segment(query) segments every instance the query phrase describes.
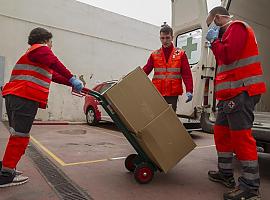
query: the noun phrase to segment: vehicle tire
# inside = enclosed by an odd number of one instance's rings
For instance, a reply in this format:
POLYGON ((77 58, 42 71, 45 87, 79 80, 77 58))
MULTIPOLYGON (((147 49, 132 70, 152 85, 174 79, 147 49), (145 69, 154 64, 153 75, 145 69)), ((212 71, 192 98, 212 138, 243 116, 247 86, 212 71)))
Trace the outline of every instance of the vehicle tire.
POLYGON ((134 177, 137 182, 141 184, 145 184, 150 183, 154 176, 154 171, 151 164, 147 163, 143 162, 145 163, 142 163, 136 166, 134 173, 134 177))
POLYGON ((87 110, 86 115, 86 119, 87 123, 91 126, 94 126, 98 124, 96 123, 98 123, 96 114, 95 110, 91 107, 90 106, 87 110))

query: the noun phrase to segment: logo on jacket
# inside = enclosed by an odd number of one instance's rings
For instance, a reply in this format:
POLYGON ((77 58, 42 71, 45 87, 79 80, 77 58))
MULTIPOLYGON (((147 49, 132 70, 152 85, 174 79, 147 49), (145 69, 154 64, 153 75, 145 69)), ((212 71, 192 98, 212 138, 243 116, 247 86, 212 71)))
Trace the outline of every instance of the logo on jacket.
POLYGON ((230 101, 228 104, 229 108, 232 109, 235 107, 235 102, 234 101, 230 101))
POLYGON ((175 52, 176 55, 179 55, 180 54, 180 50, 177 49, 175 52))

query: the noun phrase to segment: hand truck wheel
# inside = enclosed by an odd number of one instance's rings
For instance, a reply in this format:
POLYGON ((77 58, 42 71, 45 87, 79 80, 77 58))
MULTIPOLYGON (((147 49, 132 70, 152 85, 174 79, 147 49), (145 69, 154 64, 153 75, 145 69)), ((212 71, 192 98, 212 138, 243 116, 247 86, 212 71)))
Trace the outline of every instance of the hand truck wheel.
POLYGON ((147 163, 143 162, 145 163, 140 163, 140 164, 136 166, 134 173, 134 177, 137 182, 141 184, 146 184, 150 182, 153 178, 154 176, 154 172, 153 168, 151 164, 147 163))
POLYGON ((133 172, 134 172, 134 171, 136 167, 135 162, 134 164, 134 160, 139 156, 136 154, 130 154, 125 160, 125 166, 128 171, 133 172))

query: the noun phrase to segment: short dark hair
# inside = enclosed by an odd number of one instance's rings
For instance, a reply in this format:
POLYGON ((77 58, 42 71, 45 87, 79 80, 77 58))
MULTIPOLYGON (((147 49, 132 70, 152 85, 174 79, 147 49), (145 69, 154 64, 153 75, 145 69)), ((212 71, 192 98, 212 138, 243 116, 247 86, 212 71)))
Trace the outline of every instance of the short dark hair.
POLYGON ((208 13, 213 16, 217 15, 217 14, 230 16, 230 15, 226 8, 222 7, 223 6, 219 6, 214 8, 208 13))
POLYGON ((47 30, 43 28, 39 27, 34 29, 30 32, 30 33, 28 37, 28 44, 31 45, 36 44, 40 44, 44 43, 53 37, 51 33, 47 30))
POLYGON ((172 37, 173 35, 173 30, 169 25, 165 24, 161 26, 160 33, 163 32, 161 33, 170 34, 172 37))

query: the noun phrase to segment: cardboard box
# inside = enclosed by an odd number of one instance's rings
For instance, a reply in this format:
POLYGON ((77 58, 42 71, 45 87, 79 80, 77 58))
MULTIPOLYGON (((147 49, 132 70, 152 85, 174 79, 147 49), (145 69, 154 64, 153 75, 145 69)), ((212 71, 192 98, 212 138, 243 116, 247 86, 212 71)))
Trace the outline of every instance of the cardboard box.
POLYGON ((108 100, 114 111, 118 114, 121 119, 125 124, 132 132, 136 133, 141 130, 162 112, 168 107, 167 103, 140 67, 133 71, 127 75, 120 81, 115 85, 113 86, 102 95, 108 100))
POLYGON ((139 67, 126 76, 114 86, 109 89, 103 94, 110 104, 113 109, 118 115, 127 128, 134 133, 136 139, 141 147, 151 160, 161 169, 166 173, 174 166, 196 146, 184 127, 172 109, 167 103, 143 71, 139 67))
POLYGON ((140 145, 144 150, 153 162, 154 162, 166 173, 191 151, 196 147, 196 146, 189 134, 184 127, 177 117, 175 113, 171 107, 169 107, 152 121, 137 134, 137 139, 140 145))

